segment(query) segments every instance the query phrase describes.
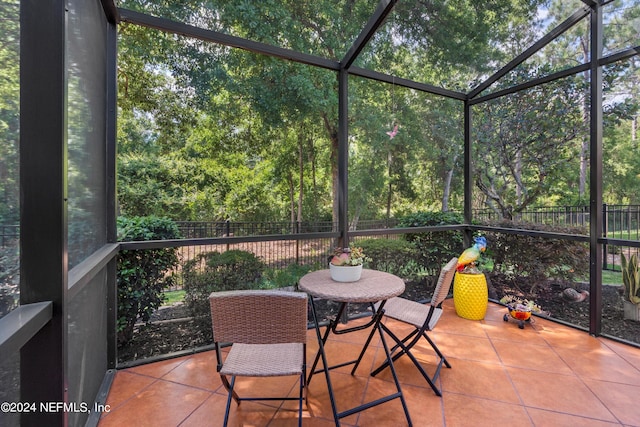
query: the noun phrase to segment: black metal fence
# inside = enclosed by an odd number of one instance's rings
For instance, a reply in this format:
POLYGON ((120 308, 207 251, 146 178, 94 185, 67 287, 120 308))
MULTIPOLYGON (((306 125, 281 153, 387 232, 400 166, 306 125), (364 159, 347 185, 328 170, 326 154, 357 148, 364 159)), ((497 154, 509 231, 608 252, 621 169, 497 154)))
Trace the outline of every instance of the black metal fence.
MULTIPOLYGON (((203 222, 177 221, 178 225, 184 238, 228 237, 227 236, 275 235, 333 231, 337 229, 337 224, 330 221, 318 222, 263 222, 259 223, 245 222, 203 222)), ((588 205, 582 206, 551 206, 533 207, 513 215, 513 220, 530 223, 574 227, 588 227, 590 220, 590 209, 588 205)), ((640 205, 605 205, 603 207, 603 225, 604 237, 634 240, 640 240, 640 205)), ((349 226, 351 230, 394 228, 398 222, 396 218, 377 220, 360 220, 356 223, 349 226)), ((473 219, 495 221, 502 219, 500 212, 488 209, 477 209, 473 211, 473 219)))
MULTIPOLYGON (((515 214, 513 219, 518 221, 531 223, 577 227, 588 227, 590 220, 590 210, 589 205, 579 206, 534 207, 515 214)), ((640 240, 640 205, 615 205, 603 204, 603 236, 617 239, 640 240)), ((479 209, 473 211, 473 218, 481 220, 493 220, 497 221, 501 219, 499 212, 487 209, 479 209)))
MULTIPOLYGON (((513 214, 513 220, 523 222, 541 224, 563 226, 589 226, 590 212, 589 206, 555 206, 547 207, 543 206, 541 207, 533 207, 513 214)), ((473 211, 473 215, 474 219, 482 220, 497 221, 501 220, 502 216, 500 212, 489 209, 478 209, 473 211)))
POLYGON ((228 237, 235 236, 239 237, 263 235, 281 235, 316 232, 329 232, 337 229, 337 225, 330 221, 311 222, 307 221, 303 222, 238 222, 224 221, 220 222, 190 221, 177 221, 178 228, 184 238, 209 238, 228 237))
MULTIPOLYGON (((277 222, 185 221, 177 221, 178 226, 184 238, 210 238, 236 236, 279 235, 333 231, 337 230, 337 224, 330 221, 310 222, 311 221, 295 222, 282 221, 277 222)), ((564 226, 588 227, 590 219, 589 205, 584 206, 552 206, 532 207, 514 215, 514 220, 531 223, 564 226)), ((632 240, 640 240, 640 205, 605 205, 603 207, 603 225, 604 237, 632 240)), ((394 228, 397 224, 396 218, 377 220, 361 220, 349 226, 351 230, 394 228)), ((19 238, 19 225, 0 225, 0 247, 6 247, 19 238)), ((473 211, 474 219, 496 221, 501 219, 500 212, 488 209, 477 209, 473 211)))
MULTIPOLYGON (((178 225, 184 238, 203 238, 237 236, 299 234, 297 233, 335 231, 338 225, 331 222, 273 222, 259 223, 243 222, 194 222, 180 221, 178 225)), ((552 206, 533 207, 518 213, 513 219, 522 222, 565 227, 583 227, 587 233, 590 219, 590 206, 552 206)), ((640 205, 605 205, 603 207, 603 227, 604 237, 632 240, 640 240, 640 205)), ((304 252, 296 243, 293 248, 272 246, 270 251, 260 250, 252 252, 268 253, 268 264, 276 263, 280 260, 295 261, 304 252), (292 253, 274 255, 272 251, 279 249, 292 253)), ((367 230, 393 228, 397 226, 397 218, 377 220, 362 220, 350 225, 350 230, 367 230)), ((619 253, 624 252, 626 248, 618 247, 605 247, 604 269, 619 269, 619 253)), ((473 218, 482 221, 498 221, 502 218, 499 212, 488 209, 478 209, 473 211, 473 218)), ((190 253, 193 249, 185 249, 185 258, 189 259, 194 255, 190 253)), ((314 248, 319 260, 322 252, 314 248)))
POLYGON ((4 225, 0 224, 0 248, 3 248, 13 244, 14 241, 19 238, 19 225, 4 225))
POLYGON ((603 224, 604 236, 613 238, 631 240, 640 240, 640 205, 604 205, 603 210, 604 217, 603 224))

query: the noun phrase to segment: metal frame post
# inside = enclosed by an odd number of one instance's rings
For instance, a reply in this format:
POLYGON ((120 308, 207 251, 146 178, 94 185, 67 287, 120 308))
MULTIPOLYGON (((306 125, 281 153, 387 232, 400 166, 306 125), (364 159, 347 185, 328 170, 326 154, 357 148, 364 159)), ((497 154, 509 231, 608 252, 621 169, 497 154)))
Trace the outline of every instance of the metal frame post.
POLYGON ((602 269, 603 249, 599 242, 602 235, 602 169, 602 154, 603 150, 602 139, 603 117, 602 68, 599 62, 603 52, 602 9, 598 3, 592 5, 590 19, 591 44, 590 79, 590 209, 591 216, 590 221, 590 311, 589 334, 600 335, 602 319, 602 269))
POLYGON ((339 93, 338 100, 338 167, 338 224, 341 235, 340 244, 344 247, 349 246, 348 223, 348 81, 349 75, 346 69, 342 68, 338 74, 338 89, 339 93))
MULTIPOLYGON (((117 120, 117 27, 115 22, 109 22, 107 30, 107 63, 108 69, 106 74, 107 96, 106 137, 105 145, 106 151, 105 157, 106 163, 106 189, 105 193, 107 197, 105 214, 107 231, 107 243, 117 243, 117 227, 116 220, 117 216, 116 197, 116 163, 117 149, 116 144, 117 120)), ((107 288, 107 308, 108 312, 107 333, 107 367, 115 370, 117 362, 117 333, 116 329, 117 317, 117 262, 115 258, 107 265, 107 283, 114 285, 107 288)))
MULTIPOLYGON (((65 0, 22 0, 21 5, 20 30, 20 136, 21 236, 21 305, 49 301, 53 302, 52 319, 37 334, 22 347, 20 359, 21 401, 37 404, 52 402, 67 402, 68 360, 67 296, 68 278, 67 243, 67 131, 66 37, 67 17, 65 0)), ((68 424, 67 413, 61 409, 57 411, 45 411, 25 412, 21 414, 21 425, 40 425, 55 426, 68 424)))
MULTIPOLYGON (((471 145, 471 138, 472 118, 471 105, 468 100, 464 102, 464 168, 463 172, 464 176, 464 222, 471 225, 472 219, 472 203, 473 181, 473 165, 471 145)), ((470 246, 472 241, 472 235, 471 231, 467 230, 464 233, 464 243, 465 247, 470 246)))

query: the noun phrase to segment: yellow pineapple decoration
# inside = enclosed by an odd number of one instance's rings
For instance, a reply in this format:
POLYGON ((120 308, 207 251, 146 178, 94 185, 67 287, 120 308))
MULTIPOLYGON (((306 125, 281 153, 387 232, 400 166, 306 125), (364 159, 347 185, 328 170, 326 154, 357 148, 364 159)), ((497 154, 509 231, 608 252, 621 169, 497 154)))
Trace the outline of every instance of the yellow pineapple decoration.
POLYGON ((488 291, 486 279, 483 273, 476 268, 475 264, 481 253, 486 250, 486 239, 483 237, 477 237, 473 246, 465 250, 459 258, 458 266, 453 285, 453 296, 456 312, 460 317, 471 320, 482 320, 485 316, 488 304, 488 291))

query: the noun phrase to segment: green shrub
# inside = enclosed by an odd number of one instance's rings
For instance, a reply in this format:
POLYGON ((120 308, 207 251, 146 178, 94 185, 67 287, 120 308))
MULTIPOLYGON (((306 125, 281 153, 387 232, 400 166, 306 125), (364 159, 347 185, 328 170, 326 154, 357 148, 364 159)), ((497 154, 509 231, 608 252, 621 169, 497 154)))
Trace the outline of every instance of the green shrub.
POLYGON ((289 264, 284 270, 278 269, 269 269, 263 272, 261 283, 258 285, 262 289, 273 289, 287 287, 296 287, 300 278, 309 272, 322 267, 306 265, 289 264))
POLYGON ((0 247, 0 318, 18 306, 19 302, 20 263, 19 260, 19 246, 17 242, 11 242, 7 247, 0 247))
POLYGON ((252 253, 240 250, 231 250, 221 253, 217 251, 202 253, 185 263, 183 271, 185 294, 184 301, 194 317, 198 318, 198 322, 210 323, 209 295, 215 291, 258 288, 265 265, 261 260, 252 253))
POLYGON ((420 280, 422 276, 427 274, 424 268, 417 261, 419 254, 414 244, 405 240, 397 239, 373 238, 354 242, 355 246, 362 247, 364 254, 371 259, 365 263, 365 267, 398 275, 406 280, 412 281, 416 281, 420 280))
MULTIPOLYGON (((417 261, 423 266, 429 270, 431 274, 435 274, 453 257, 458 257, 463 249, 463 233, 460 231, 439 231, 437 232, 430 232, 410 233, 405 235, 406 239, 414 244, 418 252, 417 261)), ((463 223, 464 219, 462 215, 450 212, 418 212, 406 216, 399 219, 398 227, 420 227, 431 226, 454 225, 463 223)))
POLYGON ((387 272, 395 275, 403 279, 408 282, 420 282, 430 277, 431 272, 414 260, 410 260, 402 264, 397 263, 393 261, 389 261, 378 264, 376 270, 387 272))
MULTIPOLYGON (((514 234, 487 232, 486 236, 488 241, 487 251, 484 256, 493 259, 493 272, 504 274, 528 277, 531 284, 530 294, 535 293, 535 288, 551 278, 569 281, 575 281, 589 275, 589 248, 587 243, 562 239, 553 239, 514 234)), ((585 230, 581 228, 571 228, 523 223, 504 220, 492 225, 499 227, 541 231, 546 232, 574 234, 584 234, 585 230)))
MULTIPOLYGON (((125 345, 132 337, 135 323, 139 319, 146 322, 154 311, 161 305, 163 298, 162 292, 164 288, 172 285, 174 278, 170 273, 178 264, 177 248, 164 248, 162 249, 130 250, 120 251, 117 258, 117 278, 118 300, 117 329, 119 345, 125 345)), ((121 217, 117 219, 118 231, 118 241, 125 241, 159 240, 179 238, 179 232, 176 224, 170 219, 155 217, 121 217)))

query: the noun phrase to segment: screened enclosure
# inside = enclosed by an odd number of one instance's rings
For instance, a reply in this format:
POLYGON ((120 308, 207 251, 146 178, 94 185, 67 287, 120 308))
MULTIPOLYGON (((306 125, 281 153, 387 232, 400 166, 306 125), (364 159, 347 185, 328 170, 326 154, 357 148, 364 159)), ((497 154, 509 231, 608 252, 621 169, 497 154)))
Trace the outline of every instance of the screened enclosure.
MULTIPOLYGON (((118 364, 117 256, 120 252, 186 247, 192 259, 202 245, 229 247, 285 240, 291 251, 279 267, 306 263, 300 259, 321 259, 336 241, 343 245, 369 236, 401 238, 416 232, 440 232, 462 237, 461 251, 477 233, 488 235, 498 254, 499 245, 530 241, 530 247, 559 247, 574 242, 576 258, 563 261, 561 269, 588 292, 588 313, 570 323, 593 335, 607 334, 612 317, 603 315, 603 271, 619 269, 620 254, 631 255, 640 247, 637 121, 639 80, 640 2, 630 0, 502 1, 470 5, 465 2, 363 1, 228 1, 58 0, 47 2, 0 0, 0 54, 3 64, 0 85, 0 257, 1 395, 4 401, 94 402, 103 399, 118 364), (181 237, 149 242, 120 241, 117 235, 117 216, 164 216, 187 223, 181 237), (413 226, 407 219, 420 211, 459 215, 454 223, 413 226), (286 223, 263 232, 247 227, 231 232, 224 224, 286 223), (195 223, 216 224, 208 234, 195 234, 195 223)), ((82 425, 98 416, 90 411, 0 414, 1 425, 82 425)), ((542 253, 522 252, 524 259, 503 262, 505 276, 520 264, 536 264, 542 253)))

